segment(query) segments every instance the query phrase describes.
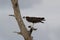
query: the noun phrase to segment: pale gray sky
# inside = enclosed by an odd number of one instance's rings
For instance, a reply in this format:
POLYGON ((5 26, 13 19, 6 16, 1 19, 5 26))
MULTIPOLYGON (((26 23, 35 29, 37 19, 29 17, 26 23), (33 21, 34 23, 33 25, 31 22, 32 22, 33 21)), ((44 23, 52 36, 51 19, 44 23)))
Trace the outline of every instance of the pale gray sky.
MULTIPOLYGON (((38 27, 38 30, 33 32, 32 34, 34 38, 33 40, 60 40, 60 0, 19 0, 19 4, 22 17, 23 16, 37 16, 41 17, 39 16, 44 17, 46 18, 46 22, 43 24, 39 23, 39 24, 34 25, 37 29, 38 27)), ((16 21, 14 17, 10 17, 7 15, 12 14, 13 14, 13 10, 12 5, 10 0, 0 0, 0 40, 23 40, 23 37, 20 35, 18 35, 12 32, 17 31, 19 31, 19 29, 16 21)), ((30 24, 25 20, 24 21, 26 26, 27 26, 30 24), (27 24, 28 24, 28 25, 27 25, 27 24)))

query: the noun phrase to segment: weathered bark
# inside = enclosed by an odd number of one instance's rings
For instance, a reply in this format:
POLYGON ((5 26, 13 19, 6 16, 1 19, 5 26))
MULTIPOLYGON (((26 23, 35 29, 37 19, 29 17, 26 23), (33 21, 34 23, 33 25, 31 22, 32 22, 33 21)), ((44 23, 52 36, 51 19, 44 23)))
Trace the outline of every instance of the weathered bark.
POLYGON ((14 11, 14 15, 19 26, 19 28, 21 32, 20 32, 22 36, 23 36, 25 40, 32 40, 32 38, 25 26, 23 21, 21 17, 21 14, 19 9, 18 0, 11 0, 13 7, 14 11))

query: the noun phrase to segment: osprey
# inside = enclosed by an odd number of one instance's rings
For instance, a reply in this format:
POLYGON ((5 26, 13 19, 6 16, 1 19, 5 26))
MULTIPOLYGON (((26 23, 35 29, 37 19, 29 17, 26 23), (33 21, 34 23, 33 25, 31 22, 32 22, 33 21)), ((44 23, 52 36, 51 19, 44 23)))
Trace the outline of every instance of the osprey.
POLYGON ((33 23, 33 24, 36 23, 40 23, 38 22, 45 23, 42 21, 45 21, 45 18, 43 17, 33 17, 25 16, 27 17, 24 16, 23 18, 26 18, 27 21, 33 23))

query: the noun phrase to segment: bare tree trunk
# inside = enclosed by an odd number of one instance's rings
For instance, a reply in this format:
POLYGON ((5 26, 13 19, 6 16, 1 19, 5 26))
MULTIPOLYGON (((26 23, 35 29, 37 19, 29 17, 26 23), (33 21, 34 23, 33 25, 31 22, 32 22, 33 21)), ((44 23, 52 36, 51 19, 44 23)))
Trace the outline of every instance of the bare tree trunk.
POLYGON ((21 17, 21 14, 19 9, 18 0, 11 0, 13 7, 14 11, 14 15, 19 26, 19 28, 21 32, 20 33, 24 38, 26 40, 32 40, 32 38, 25 26, 21 17))

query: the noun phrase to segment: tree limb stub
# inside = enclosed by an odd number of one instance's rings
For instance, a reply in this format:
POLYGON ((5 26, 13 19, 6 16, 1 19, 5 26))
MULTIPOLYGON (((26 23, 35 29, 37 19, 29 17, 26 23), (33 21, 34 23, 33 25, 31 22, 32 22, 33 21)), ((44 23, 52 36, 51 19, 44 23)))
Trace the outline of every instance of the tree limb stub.
POLYGON ((22 36, 23 36, 25 40, 32 40, 32 37, 30 36, 28 31, 25 26, 21 17, 21 14, 19 9, 18 0, 11 0, 13 7, 14 11, 14 15, 19 26, 20 32, 21 30, 22 36))

